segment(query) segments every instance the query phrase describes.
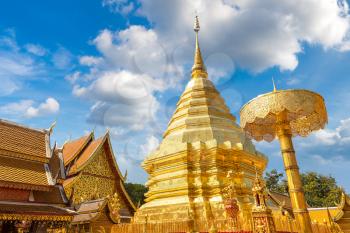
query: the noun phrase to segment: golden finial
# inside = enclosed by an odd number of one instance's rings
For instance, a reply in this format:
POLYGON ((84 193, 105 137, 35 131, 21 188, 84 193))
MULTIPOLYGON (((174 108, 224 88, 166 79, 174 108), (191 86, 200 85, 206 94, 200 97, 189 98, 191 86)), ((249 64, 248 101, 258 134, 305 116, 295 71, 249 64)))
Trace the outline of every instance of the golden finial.
POLYGON ((202 57, 199 45, 198 34, 198 33, 200 29, 199 21, 199 17, 195 15, 194 30, 196 34, 195 51, 194 60, 194 64, 192 68, 192 78, 201 77, 207 77, 207 73, 206 70, 202 57))
POLYGON ((274 79, 272 76, 273 89, 273 92, 276 92, 277 91, 274 79))

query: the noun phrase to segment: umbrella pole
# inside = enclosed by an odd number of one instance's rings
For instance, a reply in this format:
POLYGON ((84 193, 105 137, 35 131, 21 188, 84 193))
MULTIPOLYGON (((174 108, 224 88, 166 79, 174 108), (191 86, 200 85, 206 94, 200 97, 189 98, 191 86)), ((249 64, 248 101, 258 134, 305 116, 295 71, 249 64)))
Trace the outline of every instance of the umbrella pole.
POLYGON ((286 112, 285 111, 278 114, 277 119, 277 135, 279 140, 286 173, 288 183, 289 193, 293 210, 294 215, 300 226, 301 233, 312 233, 311 219, 308 212, 303 189, 301 179, 293 145, 291 128, 286 116, 286 112))

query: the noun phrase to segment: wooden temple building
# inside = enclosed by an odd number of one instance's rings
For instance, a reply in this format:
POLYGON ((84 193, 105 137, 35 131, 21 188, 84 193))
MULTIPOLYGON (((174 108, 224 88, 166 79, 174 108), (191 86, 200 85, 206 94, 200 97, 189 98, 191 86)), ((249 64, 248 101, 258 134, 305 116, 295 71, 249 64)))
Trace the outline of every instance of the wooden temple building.
POLYGON ((102 227, 106 230, 109 230, 113 224, 130 222, 136 208, 131 200, 124 187, 124 182, 127 177, 123 177, 116 162, 113 152, 109 134, 108 132, 102 137, 95 139, 93 131, 85 136, 74 140, 68 141, 60 148, 56 147, 54 157, 57 165, 60 164, 60 169, 54 173, 56 182, 62 184, 66 195, 70 205, 78 213, 74 217, 70 227, 73 229, 80 229, 84 228, 84 232, 91 232, 102 227))
POLYGON ((38 130, 7 121, 0 120, 0 222, 0 232, 43 232, 68 227, 73 218, 74 212, 66 208, 68 203, 65 193, 61 184, 55 184, 50 168, 51 164, 52 151, 50 147, 50 134, 51 130, 38 130))
POLYGON ((124 188, 124 182, 126 178, 122 176, 117 164, 112 150, 109 133, 98 139, 94 139, 94 132, 76 140, 68 141, 60 148, 55 144, 51 149, 50 142, 50 135, 53 129, 43 130, 34 129, 8 121, 0 120, 0 232, 95 232, 102 229, 108 233, 113 224, 130 222, 136 208, 124 188))

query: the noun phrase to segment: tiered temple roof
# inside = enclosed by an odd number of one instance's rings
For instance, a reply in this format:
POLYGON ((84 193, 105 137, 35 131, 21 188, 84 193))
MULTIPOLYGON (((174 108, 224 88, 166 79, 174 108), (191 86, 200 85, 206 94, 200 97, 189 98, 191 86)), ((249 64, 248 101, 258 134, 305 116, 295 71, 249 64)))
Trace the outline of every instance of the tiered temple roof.
POLYGON ((0 216, 0 220, 4 223, 3 227, 6 227, 7 221, 19 221, 23 220, 36 221, 65 222, 70 222, 74 213, 64 208, 67 204, 67 200, 62 186, 53 182, 52 174, 49 166, 52 153, 50 146, 50 130, 38 130, 4 120, 0 120, 0 216))
POLYGON ((124 187, 125 176, 123 177, 116 162, 111 145, 109 133, 108 132, 102 137, 95 139, 94 133, 92 132, 83 137, 65 142, 62 148, 56 148, 55 153, 56 163, 63 164, 64 175, 57 174, 58 179, 56 181, 62 183, 66 194, 71 204, 76 210, 78 214, 74 217, 73 224, 85 224, 90 221, 96 221, 101 216, 107 216, 105 220, 110 218, 110 225, 114 223, 112 219, 104 214, 109 211, 103 207, 113 195, 118 197, 121 207, 118 211, 121 217, 129 221, 135 210, 134 204, 131 200, 124 187), (84 209, 89 208, 89 211, 84 209), (96 208, 89 207, 95 206, 96 208))
POLYGON ((3 120, 0 120, 0 187, 8 187, 31 190, 44 190, 48 191, 53 184, 48 167, 48 162, 51 155, 49 143, 49 135, 47 131, 43 130, 38 130, 22 126, 18 124, 3 120))

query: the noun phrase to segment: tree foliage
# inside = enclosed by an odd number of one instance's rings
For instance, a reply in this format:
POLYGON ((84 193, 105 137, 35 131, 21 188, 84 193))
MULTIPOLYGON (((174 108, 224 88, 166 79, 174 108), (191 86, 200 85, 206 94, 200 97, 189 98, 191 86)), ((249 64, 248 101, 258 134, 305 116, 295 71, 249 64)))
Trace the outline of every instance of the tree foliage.
POLYGON ((284 194, 287 194, 288 192, 288 187, 287 182, 284 178, 284 177, 283 173, 278 172, 276 169, 272 169, 270 172, 266 172, 265 175, 266 187, 267 185, 268 190, 284 194))
MULTIPOLYGON (((315 172, 308 172, 306 173, 302 173, 301 177, 306 200, 310 207, 324 207, 335 206, 340 200, 342 189, 337 184, 335 179, 331 175, 327 176, 319 174, 315 172)), ((288 186, 283 174, 283 173, 278 172, 275 168, 269 172, 266 172, 265 177, 267 188, 271 191, 288 194, 288 186)))
POLYGON ((134 203, 136 205, 138 205, 138 203, 143 204, 144 202, 145 197, 144 194, 148 191, 147 187, 146 187, 142 184, 129 183, 125 183, 124 185, 127 192, 134 203))
POLYGON ((326 176, 319 174, 315 172, 308 172, 301 175, 302 181, 306 200, 311 207, 325 207, 334 206, 339 202, 341 195, 342 189, 337 184, 335 179, 331 176, 326 176))

